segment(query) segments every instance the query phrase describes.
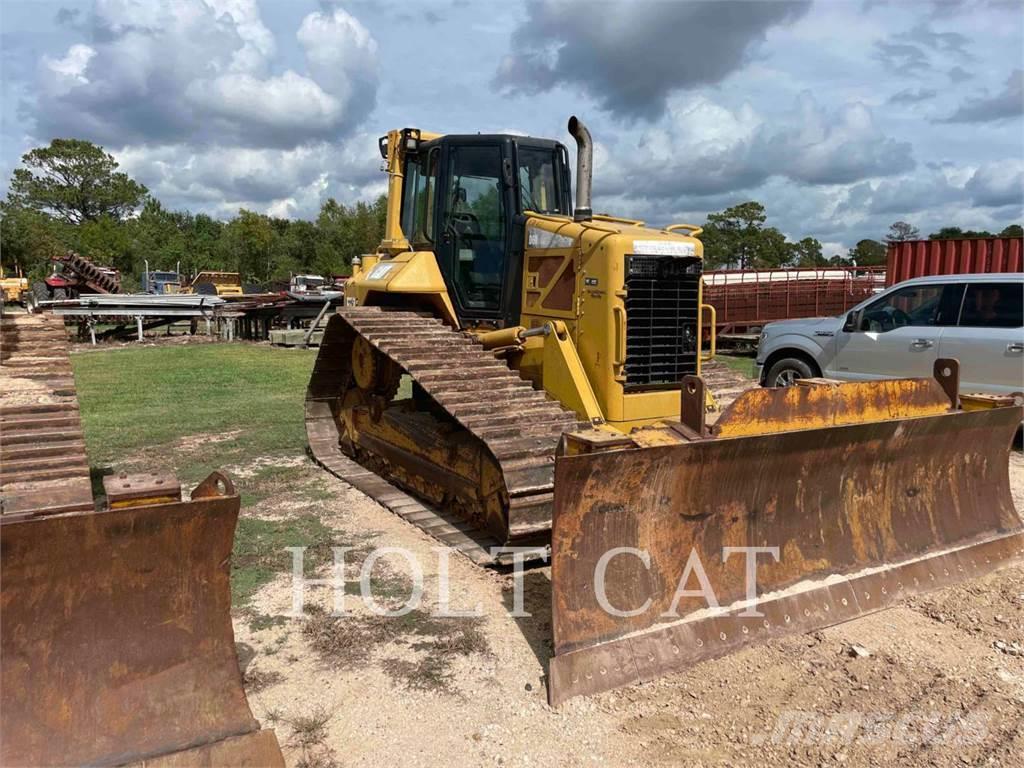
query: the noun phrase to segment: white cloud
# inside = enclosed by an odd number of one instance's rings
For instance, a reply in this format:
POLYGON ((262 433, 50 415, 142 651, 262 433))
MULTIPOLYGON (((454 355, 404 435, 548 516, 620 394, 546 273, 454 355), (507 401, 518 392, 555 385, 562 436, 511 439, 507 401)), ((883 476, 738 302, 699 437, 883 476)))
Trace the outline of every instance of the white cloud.
POLYGON ((739 2, 735 0, 663 2, 649 0, 607 1, 597 5, 569 0, 537 0, 526 4, 527 18, 513 31, 509 53, 499 63, 494 81, 513 92, 540 93, 562 84, 581 88, 603 107, 619 116, 655 118, 664 113, 667 99, 673 92, 718 83, 747 62, 773 28, 790 24, 807 12, 811 4, 805 0, 776 0, 772 2, 739 2))
POLYGON ((954 123, 980 123, 1020 118, 1024 113, 1024 69, 1015 69, 1009 75, 1002 90, 994 95, 972 96, 966 99, 953 114, 939 122, 954 123))
POLYGON ((1009 205, 1024 206, 1024 161, 1019 157, 995 163, 987 163, 980 167, 967 182, 965 186, 966 190, 971 193, 974 203, 980 206, 1000 207, 1009 205))
POLYGON ((239 38, 244 41, 244 45, 232 54, 231 69, 238 72, 247 72, 260 71, 275 53, 276 46, 273 34, 263 23, 257 5, 250 0, 204 0, 218 18, 227 17, 239 38))
POLYGON ((888 138, 877 125, 869 108, 857 102, 830 112, 807 92, 799 97, 791 110, 769 119, 757 113, 748 103, 731 110, 704 97, 669 99, 665 118, 639 133, 634 143, 626 139, 617 147, 618 157, 608 163, 608 178, 595 182, 595 190, 605 189, 609 195, 627 194, 647 198, 695 198, 753 189, 775 176, 796 182, 817 185, 843 184, 865 178, 893 175, 913 168, 910 144, 888 138))
POLYGON ((89 62, 95 56, 96 51, 88 45, 80 44, 73 44, 62 59, 54 59, 48 56, 43 56, 43 64, 62 81, 67 80, 84 84, 89 82, 86 72, 89 62))
POLYGON ((355 132, 375 103, 380 70, 377 41, 357 19, 341 8, 307 14, 295 28, 271 31, 264 22, 256 0, 98 0, 90 16, 77 19, 70 31, 91 41, 73 43, 62 56, 43 56, 37 68, 34 93, 26 104, 34 118, 35 145, 57 135, 81 137, 102 144, 165 205, 231 216, 241 207, 292 217, 314 217, 328 195, 347 203, 372 197, 384 190, 375 136, 355 132), (284 62, 280 51, 288 42, 301 54, 284 62))
POLYGON ((311 73, 326 88, 344 100, 349 98, 359 87, 376 86, 377 78, 377 43, 367 30, 357 19, 340 9, 335 9, 332 14, 314 13, 305 17, 297 33, 297 38, 305 50, 311 73))
POLYGON ((343 108, 342 101, 324 91, 318 83, 290 70, 279 76, 262 79, 243 73, 228 73, 211 81, 199 80, 189 84, 185 93, 186 99, 200 114, 218 121, 226 121, 229 125, 258 124, 275 132, 300 134, 306 131, 327 132, 339 122, 343 108))
POLYGON ((352 131, 374 106, 378 81, 377 43, 365 28, 344 10, 308 14, 294 33, 306 54, 308 73, 287 70, 272 74, 277 46, 273 35, 263 22, 255 0, 180 0, 158 3, 129 0, 100 0, 91 19, 93 45, 75 44, 64 59, 49 60, 41 72, 34 112, 38 131, 43 135, 75 135, 115 146, 127 143, 208 142, 284 147, 336 138, 352 131))
POLYGON ((395 3, 312 0, 271 6, 253 0, 96 0, 91 10, 69 11, 51 25, 25 2, 4 8, 2 167, 12 169, 21 153, 58 135, 85 138, 104 145, 166 205, 230 216, 240 207, 292 216, 313 216, 326 196, 350 203, 384 191, 375 139, 388 128, 408 125, 469 133, 514 127, 518 133, 559 138, 575 152, 563 126, 570 111, 588 121, 596 140, 595 207, 663 224, 677 219, 700 223, 707 213, 754 198, 767 206, 770 223, 794 238, 813 235, 835 247, 882 235, 894 219, 907 219, 927 233, 945 225, 999 229, 1020 218, 1024 137, 1020 129, 1020 74, 1009 75, 1024 45, 1017 6, 985 3, 948 8, 928 20, 907 4, 799 3, 607 2, 579 21, 579 3, 538 0, 491 5, 481 14, 431 1, 413 11, 395 3), (952 116, 975 124, 930 122, 952 116))
POLYGON ((324 142, 287 149, 216 146, 192 147, 176 144, 156 146, 129 146, 113 152, 125 171, 149 187, 151 193, 171 208, 199 206, 218 215, 231 216, 242 207, 288 217, 314 218, 322 202, 329 196, 345 203, 374 198, 385 190, 385 175, 380 173, 375 136, 359 133, 343 144, 324 142))
POLYGON ((755 150, 764 172, 784 175, 795 180, 816 184, 846 183, 867 177, 891 175, 913 167, 910 144, 887 137, 876 124, 871 110, 864 103, 854 103, 841 106, 835 113, 830 113, 806 92, 799 97, 796 111, 790 114, 776 132, 769 128, 759 135, 755 150))

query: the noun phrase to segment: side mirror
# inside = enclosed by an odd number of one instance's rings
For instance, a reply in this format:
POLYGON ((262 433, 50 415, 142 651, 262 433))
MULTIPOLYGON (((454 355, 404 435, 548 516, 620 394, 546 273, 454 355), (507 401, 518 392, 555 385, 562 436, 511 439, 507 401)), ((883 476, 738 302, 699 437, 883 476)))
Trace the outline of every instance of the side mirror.
POLYGON ((854 311, 847 314, 842 330, 843 332, 850 333, 857 331, 859 324, 859 313, 854 311))

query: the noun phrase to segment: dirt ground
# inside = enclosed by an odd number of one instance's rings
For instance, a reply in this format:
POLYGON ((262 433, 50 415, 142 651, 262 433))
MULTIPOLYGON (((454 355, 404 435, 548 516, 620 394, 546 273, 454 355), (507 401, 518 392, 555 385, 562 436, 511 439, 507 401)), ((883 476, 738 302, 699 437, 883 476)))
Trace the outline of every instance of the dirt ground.
MULTIPOLYGON (((982 580, 917 597, 891 609, 823 631, 772 642, 646 684, 570 701, 556 710, 547 707, 544 676, 550 652, 549 573, 541 567, 525 575, 525 619, 510 616, 512 575, 483 569, 456 555, 449 559, 451 608, 479 608, 480 618, 433 619, 427 614, 438 598, 438 551, 435 541, 337 479, 304 466, 298 481, 242 511, 247 517, 283 518, 312 512, 354 550, 347 554, 346 579, 353 580, 371 547, 403 547, 416 555, 424 570, 426 587, 422 608, 398 620, 371 617, 356 594, 346 596, 346 619, 328 616, 333 592, 329 586, 308 586, 305 618, 289 618, 293 597, 291 574, 279 575, 256 592, 249 607, 236 611, 235 632, 254 715, 277 731, 290 766, 654 766, 823 765, 868 766, 1024 765, 1024 566, 1006 569, 982 580)), ((395 606, 408 595, 407 565, 394 556, 377 564, 372 585, 382 601, 395 606)), ((1010 463, 1015 503, 1024 510, 1024 460, 1016 450, 1010 463)), ((732 387, 731 397, 743 388, 721 370, 710 377, 720 396, 732 387)))

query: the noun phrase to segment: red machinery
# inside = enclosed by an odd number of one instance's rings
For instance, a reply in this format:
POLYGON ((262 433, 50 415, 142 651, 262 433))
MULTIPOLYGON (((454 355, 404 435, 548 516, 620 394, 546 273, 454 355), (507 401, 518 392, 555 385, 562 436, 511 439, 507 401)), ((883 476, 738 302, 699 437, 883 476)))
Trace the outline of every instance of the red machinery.
POLYGON ((60 269, 45 279, 49 299, 75 298, 81 294, 99 293, 104 294, 119 293, 121 281, 120 271, 112 268, 95 264, 90 260, 72 251, 52 259, 56 265, 60 265, 60 269))

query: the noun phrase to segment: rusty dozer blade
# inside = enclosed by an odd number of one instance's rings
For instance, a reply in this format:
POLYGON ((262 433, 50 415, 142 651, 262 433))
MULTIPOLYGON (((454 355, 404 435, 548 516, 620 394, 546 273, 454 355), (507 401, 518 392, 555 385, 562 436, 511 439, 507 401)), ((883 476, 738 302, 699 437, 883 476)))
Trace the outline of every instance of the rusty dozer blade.
POLYGON ((243 689, 231 624, 230 559, 240 500, 228 476, 216 471, 192 491, 191 501, 183 502, 177 479, 165 473, 104 477, 107 510, 95 510, 64 321, 46 314, 0 318, 0 663, 0 766, 20 766, 144 764, 148 766, 281 766, 284 762, 273 730, 261 730, 251 713, 243 689))
POLYGON ((47 515, 16 514, 0 517, 0 609, 3 621, 0 637, 0 676, 2 680, 3 734, 0 765, 121 765, 144 761, 146 765, 284 765, 273 731, 261 731, 248 706, 235 651, 231 620, 230 557, 240 501, 228 477, 216 472, 193 491, 192 500, 136 505, 141 499, 126 499, 123 506, 95 512, 47 515))
POLYGON ((717 426, 686 442, 557 458, 552 558, 554 656, 549 667, 549 698, 553 705, 572 697, 651 679, 780 635, 837 624, 886 607, 910 593, 963 581, 1024 558, 1024 526, 1012 503, 1007 456, 1023 415, 1019 406, 969 412, 950 409, 950 391, 955 402, 955 361, 942 361, 953 382, 924 379, 749 391, 725 411, 717 426), (776 548, 773 553, 732 548, 776 548))

